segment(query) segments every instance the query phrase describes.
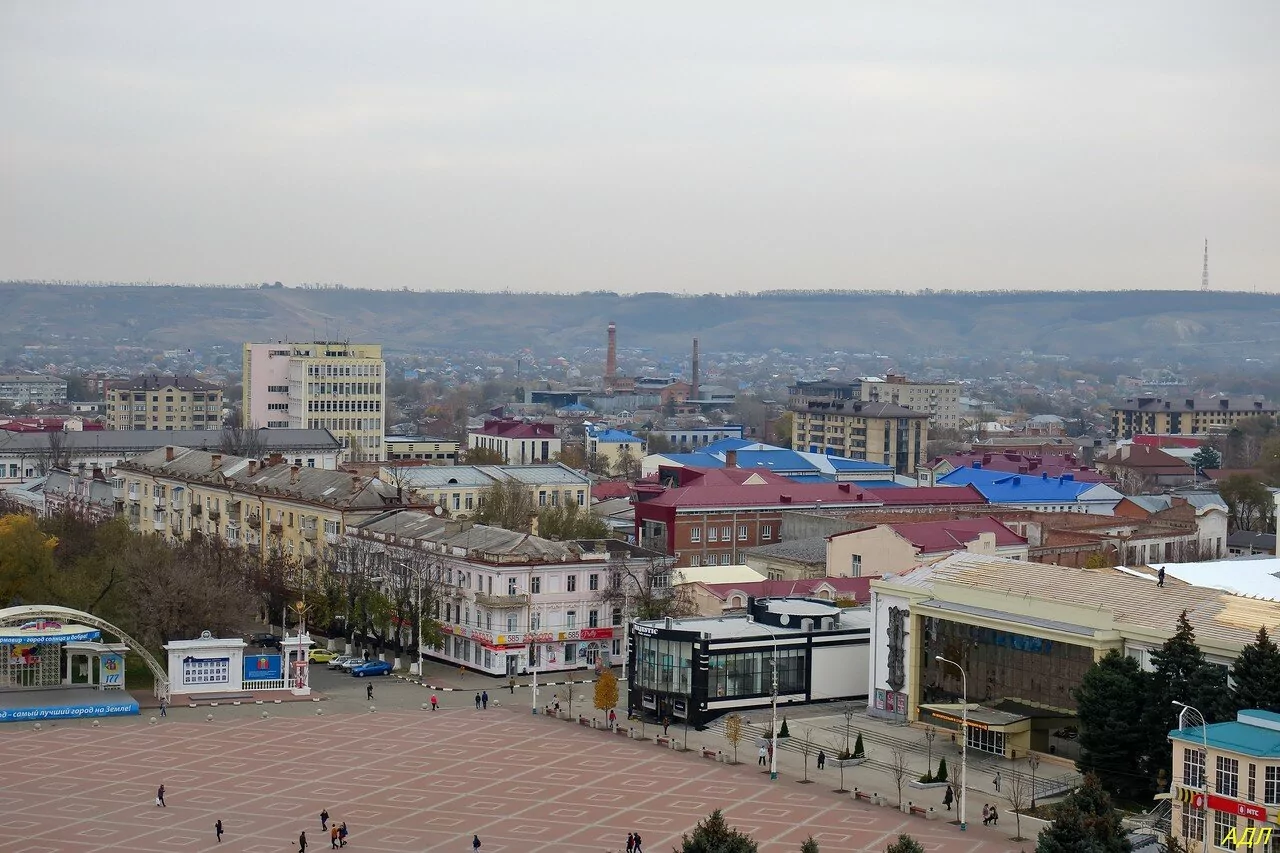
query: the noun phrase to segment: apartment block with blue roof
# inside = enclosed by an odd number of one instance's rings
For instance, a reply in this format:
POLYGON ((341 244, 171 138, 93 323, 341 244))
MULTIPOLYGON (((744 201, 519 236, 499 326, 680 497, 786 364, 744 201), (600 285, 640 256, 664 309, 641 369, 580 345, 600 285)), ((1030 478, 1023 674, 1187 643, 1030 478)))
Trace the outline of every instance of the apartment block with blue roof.
POLYGON ((1012 506, 1043 511, 1078 512, 1102 515, 1113 515, 1116 504, 1125 496, 1107 484, 1077 481, 1070 473, 1053 478, 1047 475, 1014 474, 975 467, 955 469, 937 480, 939 485, 961 486, 972 485, 992 504, 1012 506))
MULTIPOLYGON (((1269 852, 1280 849, 1280 833, 1271 839, 1257 834, 1245 835, 1246 831, 1274 829, 1280 821, 1280 714, 1262 710, 1241 710, 1234 721, 1177 729, 1169 733, 1173 754, 1173 784, 1168 796, 1173 802, 1171 831, 1183 841, 1184 849, 1262 849, 1269 852)), ((1189 710, 1183 714, 1185 722, 1193 722, 1192 716, 1189 710)))
POLYGON ((610 471, 621 472, 622 468, 627 462, 638 463, 645 453, 645 442, 643 438, 627 431, 609 428, 592 424, 585 424, 587 455, 601 458, 607 462, 610 471))

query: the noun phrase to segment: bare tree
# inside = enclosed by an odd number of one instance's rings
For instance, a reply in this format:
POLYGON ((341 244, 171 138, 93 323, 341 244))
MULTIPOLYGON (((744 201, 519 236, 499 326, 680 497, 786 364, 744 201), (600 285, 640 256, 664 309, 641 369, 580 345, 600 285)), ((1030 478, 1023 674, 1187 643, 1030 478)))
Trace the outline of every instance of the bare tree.
POLYGON ((1016 832, 1013 841, 1022 841, 1020 822, 1021 811, 1029 806, 1031 798, 1031 783, 1027 776, 1019 772, 1013 772, 1003 779, 1002 791, 1006 796, 1014 813, 1016 832))
POLYGON ((681 618, 696 615, 697 605, 690 590, 681 585, 671 586, 670 558, 631 559, 616 551, 609 560, 608 581, 600 591, 599 598, 601 602, 621 609, 624 619, 648 620, 666 617, 681 618))
POLYGON ((479 506, 473 517, 477 523, 494 526, 521 533, 529 533, 532 528, 532 521, 537 515, 537 509, 532 494, 526 485, 514 480, 499 482, 479 492, 479 506))
POLYGON ((249 427, 244 427, 237 421, 231 421, 224 425, 219 436, 219 452, 226 455, 252 459, 262 459, 267 450, 264 437, 255 423, 249 427))
POLYGON ((801 784, 809 784, 812 780, 808 780, 808 764, 809 756, 814 752, 813 730, 807 727, 799 741, 799 745, 804 761, 804 777, 801 781, 801 784))
POLYGON ((131 553, 128 586, 136 621, 135 628, 148 645, 157 646, 175 639, 187 639, 199 636, 202 630, 209 630, 217 636, 241 634, 253 616, 253 595, 249 580, 248 555, 219 541, 185 542, 174 549, 155 537, 145 537, 131 553))
POLYGON ((889 774, 895 783, 897 790, 899 807, 902 803, 902 787, 910 772, 908 756, 904 750, 894 746, 891 750, 891 759, 888 766, 889 774))
POLYGON ((62 430, 57 430, 46 433, 46 446, 34 452, 38 476, 44 476, 54 469, 70 470, 72 453, 67 441, 67 434, 62 430))
POLYGON ((846 756, 849 755, 847 745, 842 749, 838 738, 831 740, 831 745, 835 754, 839 770, 839 788, 833 790, 836 793, 844 794, 849 792, 845 787, 845 779, 844 775, 846 756))

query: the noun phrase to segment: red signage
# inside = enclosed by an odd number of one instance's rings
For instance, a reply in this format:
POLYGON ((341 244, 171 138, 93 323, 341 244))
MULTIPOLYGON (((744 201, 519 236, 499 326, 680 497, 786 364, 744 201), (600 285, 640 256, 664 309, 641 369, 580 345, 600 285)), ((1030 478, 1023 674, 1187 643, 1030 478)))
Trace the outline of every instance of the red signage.
POLYGON ((1207 798, 1209 808, 1219 812, 1237 815, 1247 818, 1264 822, 1268 820, 1266 809, 1261 806, 1239 801, 1222 796, 1210 793, 1207 798))
POLYGON ((611 626, 606 628, 587 628, 579 629, 578 633, 581 640, 591 640, 612 639, 614 635, 614 630, 611 626))

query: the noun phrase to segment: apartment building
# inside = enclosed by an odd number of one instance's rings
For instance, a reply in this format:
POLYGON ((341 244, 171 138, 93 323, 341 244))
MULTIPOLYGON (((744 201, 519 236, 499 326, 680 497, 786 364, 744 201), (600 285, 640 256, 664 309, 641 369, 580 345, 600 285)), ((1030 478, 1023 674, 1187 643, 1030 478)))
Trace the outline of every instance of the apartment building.
POLYGON ((1151 396, 1131 398, 1113 407, 1111 430, 1116 439, 1130 439, 1139 434, 1172 435, 1201 435, 1227 432, 1242 418, 1265 415, 1277 417, 1277 405, 1260 397, 1241 396, 1237 397, 1213 395, 1205 397, 1188 397, 1168 400, 1151 396))
POLYGON ((794 410, 792 446, 799 450, 890 465, 898 475, 915 475, 917 466, 924 463, 929 433, 930 415, 886 402, 836 401, 825 402, 811 401, 804 408, 794 410))
POLYGON ((959 429, 961 386, 956 383, 911 381, 902 375, 890 373, 883 377, 863 377, 851 382, 826 380, 800 381, 789 387, 789 406, 796 410, 804 410, 814 403, 862 402, 883 402, 928 414, 934 428, 959 429))
POLYGON ((538 463, 547 464, 562 450, 562 440, 557 436, 553 424, 527 422, 503 418, 490 418, 485 420, 482 427, 468 432, 468 447, 492 450, 499 452, 506 465, 521 465, 538 463))
POLYGON ((344 445, 346 462, 380 462, 386 460, 386 446, 383 438, 385 411, 385 366, 380 345, 333 341, 304 342, 245 343, 243 357, 242 424, 247 427, 328 429, 344 445))
MULTIPOLYGON (((42 476, 55 468, 99 467, 109 476, 116 466, 127 460, 169 445, 217 451, 224 437, 222 433, 205 430, 177 430, 170 432, 104 430, 76 431, 52 433, 31 432, 7 434, 0 443, 0 486, 16 484, 42 476)), ((322 430, 260 429, 251 441, 266 455, 279 454, 292 464, 329 470, 336 469, 343 449, 330 432, 322 430)))
POLYGON ((642 438, 629 432, 591 424, 584 424, 588 457, 599 457, 608 463, 609 471, 618 472, 620 463, 629 460, 637 464, 645 454, 645 443, 642 438))
POLYGON ((459 442, 455 440, 426 436, 385 436, 383 440, 386 448, 386 457, 388 462, 411 461, 435 465, 454 465, 457 461, 459 442))
POLYGON ((113 430, 160 431, 191 430, 216 430, 222 427, 223 390, 218 386, 187 376, 142 375, 128 380, 108 383, 105 393, 106 428, 113 430))
POLYGON ((483 503, 486 490, 500 483, 517 481, 528 489, 536 507, 560 506, 573 502, 584 508, 590 505, 590 477, 559 462, 547 465, 509 465, 384 467, 378 475, 382 481, 407 489, 415 502, 437 504, 459 519, 469 518, 483 503))
POLYGON ((711 444, 727 439, 744 439, 745 426, 736 424, 725 424, 717 426, 694 426, 663 428, 656 428, 648 432, 649 436, 659 436, 666 439, 672 445, 672 452, 686 452, 700 450, 711 444))
POLYGON ((1180 720, 1186 725, 1169 732, 1173 755, 1173 777, 1171 834, 1178 838, 1186 850, 1218 849, 1275 851, 1280 848, 1280 836, 1270 836, 1280 818, 1280 714, 1263 710, 1240 710, 1233 721, 1198 726, 1196 716, 1187 711, 1180 720), (1264 830, 1266 837, 1257 837, 1258 830, 1264 830))
POLYGON ((24 372, 13 374, 0 374, 0 404, 4 404, 17 408, 28 405, 62 404, 67 401, 67 381, 55 376, 24 372))
POLYGON ((125 516, 133 529, 181 540, 207 536, 263 556, 277 554, 303 561, 317 557, 339 540, 345 528, 400 506, 394 488, 376 479, 289 463, 279 454, 262 461, 181 447, 167 446, 118 464, 111 482, 118 512, 125 516))
POLYGON ((564 671, 619 662, 624 654, 625 620, 622 607, 606 602, 603 594, 611 582, 611 574, 637 561, 643 565, 662 556, 609 541, 560 542, 412 510, 388 514, 346 528, 345 544, 352 569, 378 564, 380 572, 414 574, 400 579, 411 589, 422 579, 427 612, 439 622, 444 640, 442 646, 423 648, 423 653, 454 666, 462 666, 495 676, 513 676, 531 672, 564 671), (369 548, 387 557, 381 562, 366 559, 369 548))

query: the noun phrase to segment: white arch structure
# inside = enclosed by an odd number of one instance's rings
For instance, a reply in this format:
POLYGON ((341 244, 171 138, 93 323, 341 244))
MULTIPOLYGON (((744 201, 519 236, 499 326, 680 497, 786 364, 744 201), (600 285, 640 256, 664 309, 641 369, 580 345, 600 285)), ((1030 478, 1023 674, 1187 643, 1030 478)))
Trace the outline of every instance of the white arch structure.
POLYGON ((0 625, 19 623, 41 618, 50 618, 89 625, 114 635, 127 645, 143 659, 153 674, 155 695, 168 702, 170 685, 167 672, 143 645, 112 624, 101 618, 85 612, 65 607, 50 605, 22 605, 0 609, 0 625))

